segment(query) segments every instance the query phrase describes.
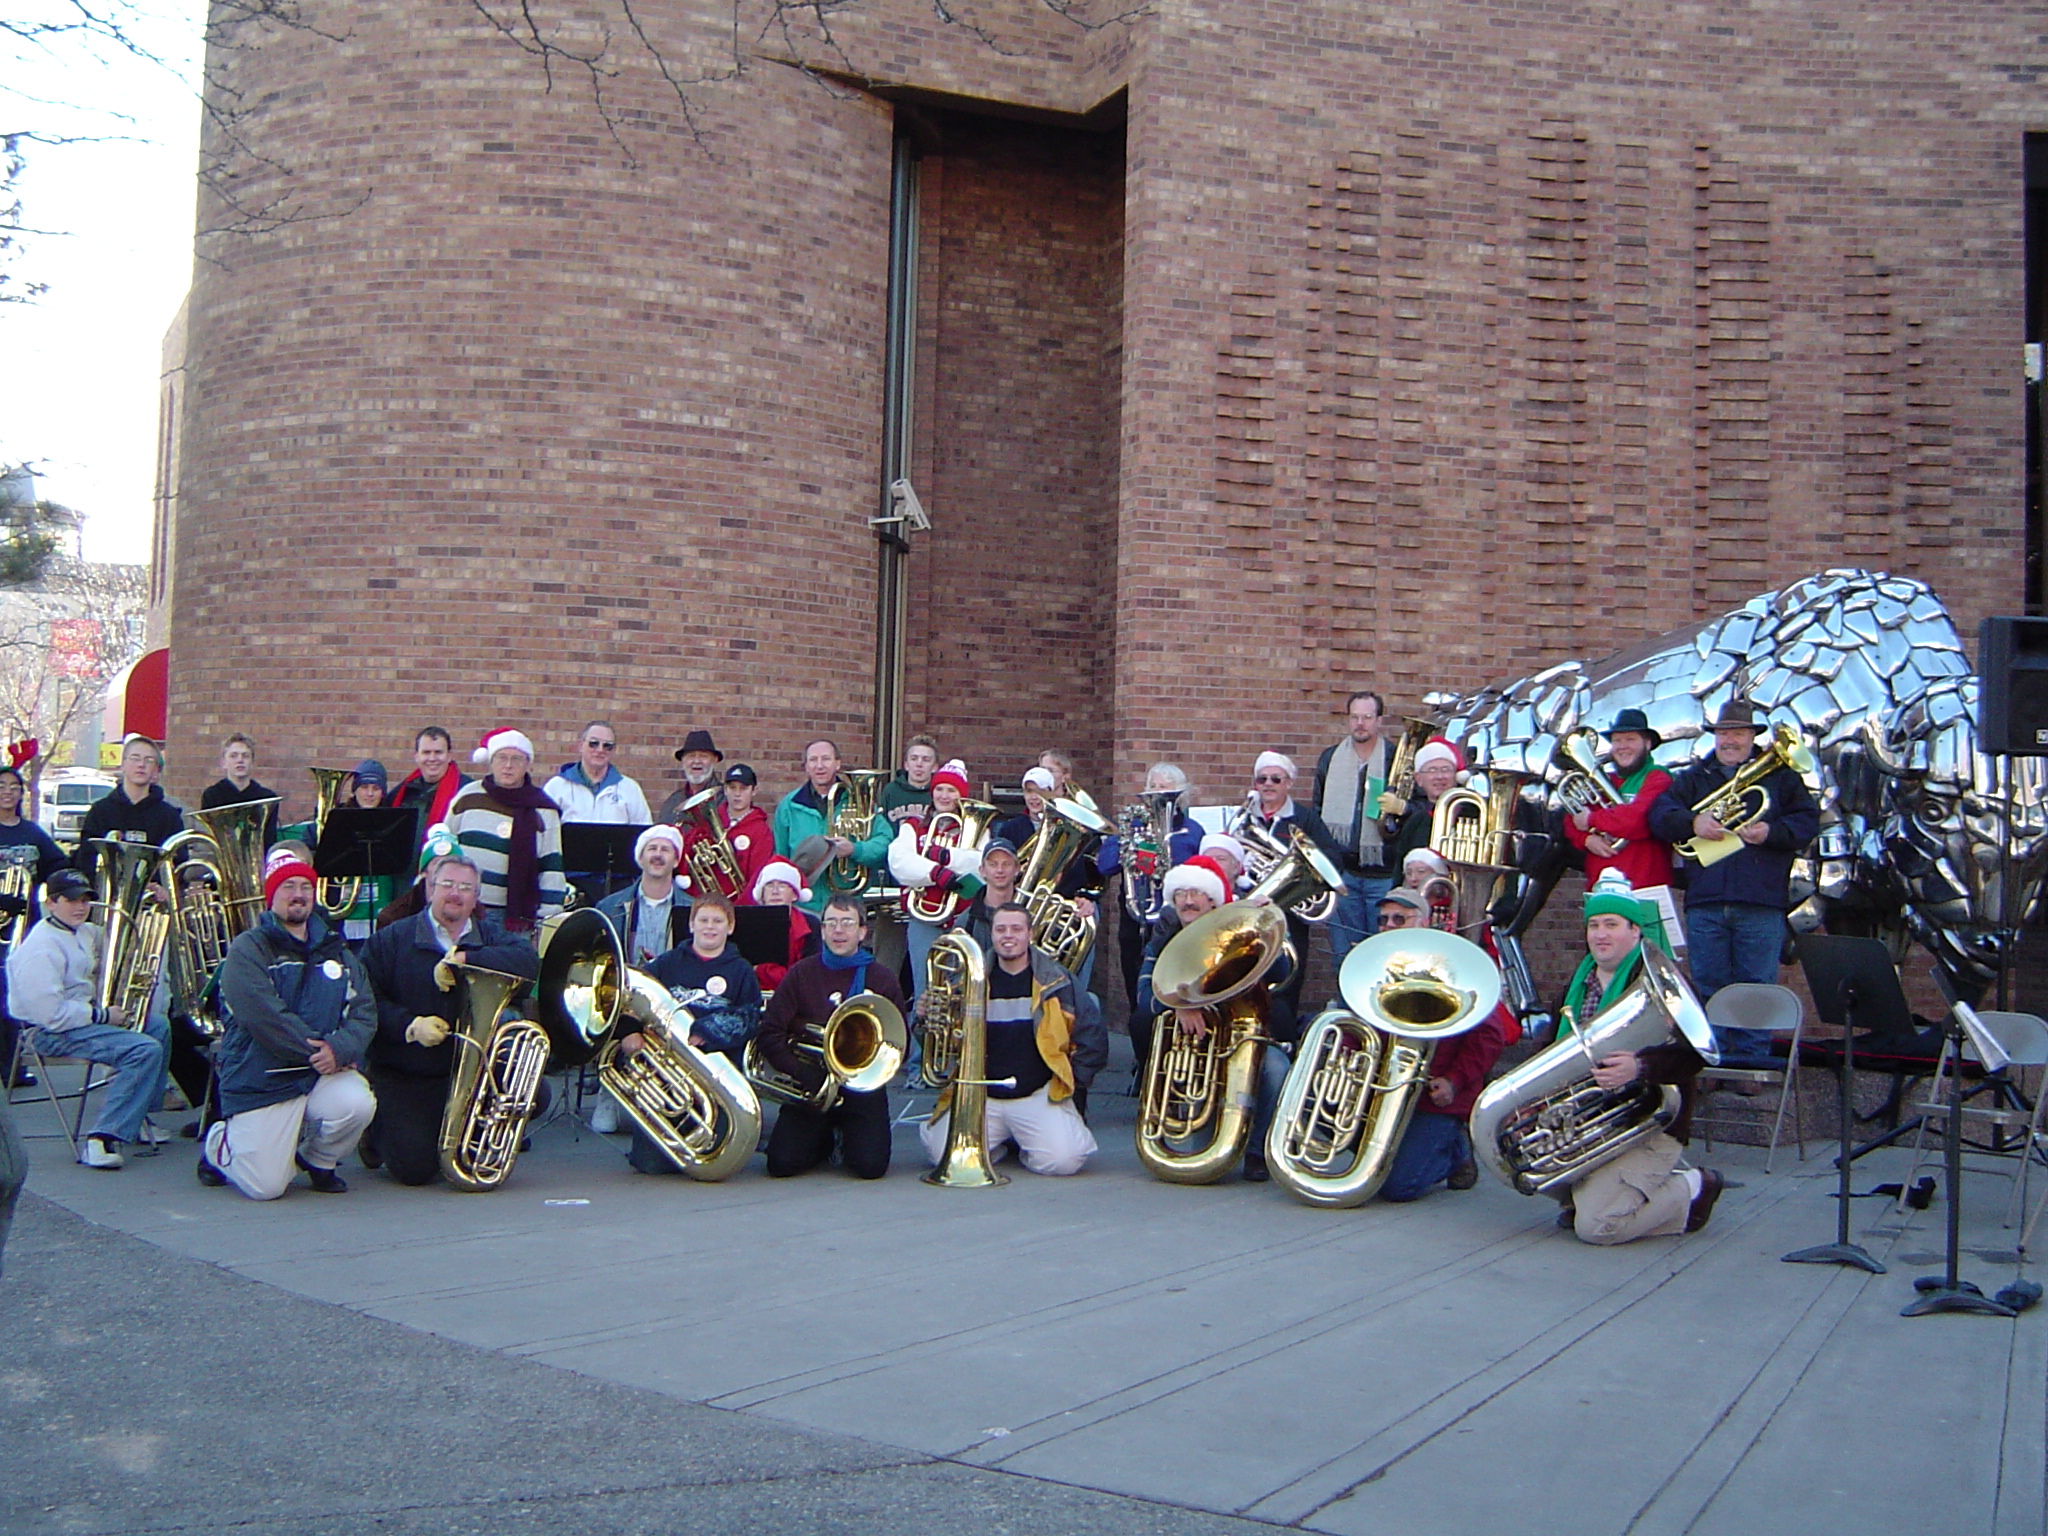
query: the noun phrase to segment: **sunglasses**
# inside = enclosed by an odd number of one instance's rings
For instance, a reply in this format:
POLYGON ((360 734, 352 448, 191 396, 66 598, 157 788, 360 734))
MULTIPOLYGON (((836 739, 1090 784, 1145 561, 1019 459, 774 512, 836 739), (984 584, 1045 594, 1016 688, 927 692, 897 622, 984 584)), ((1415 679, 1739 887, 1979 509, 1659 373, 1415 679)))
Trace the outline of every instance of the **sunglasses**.
POLYGON ((615 750, 617 742, 613 741, 586 740, 584 744, 588 748, 608 751, 615 750))
POLYGON ((1283 785, 1288 781, 1284 775, 1263 774, 1255 777, 1254 784, 1265 785, 1283 785))

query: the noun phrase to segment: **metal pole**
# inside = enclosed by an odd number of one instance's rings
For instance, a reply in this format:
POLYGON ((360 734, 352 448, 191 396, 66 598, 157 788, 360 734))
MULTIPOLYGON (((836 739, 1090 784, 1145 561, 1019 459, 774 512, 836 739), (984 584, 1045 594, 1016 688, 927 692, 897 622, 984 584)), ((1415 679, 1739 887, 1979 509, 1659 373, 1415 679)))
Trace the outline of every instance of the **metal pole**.
MULTIPOLYGON (((891 510, 891 484, 907 475, 913 432, 917 298, 918 154, 909 137, 899 134, 894 145, 887 267, 882 451, 877 516, 887 517, 891 510)), ((875 768, 892 768, 900 756, 909 545, 907 528, 895 522, 876 526, 878 566, 873 738, 875 768)))

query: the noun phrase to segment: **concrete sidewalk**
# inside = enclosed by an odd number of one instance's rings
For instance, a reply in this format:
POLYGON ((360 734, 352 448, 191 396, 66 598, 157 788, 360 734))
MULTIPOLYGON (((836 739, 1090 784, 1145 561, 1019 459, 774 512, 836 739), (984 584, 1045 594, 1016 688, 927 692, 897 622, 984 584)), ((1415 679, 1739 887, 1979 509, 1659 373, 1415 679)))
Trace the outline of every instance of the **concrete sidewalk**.
MULTIPOLYGON (((440 1370, 515 1371, 521 1422, 610 1382, 630 1389, 624 1421, 705 1404, 659 1469, 660 1487, 727 1481, 701 1469, 739 1445, 858 1504, 848 1478, 948 1489, 875 1528, 927 1529, 946 1498, 992 1499, 998 1528, 1227 1529, 1231 1516, 1339 1533, 1965 1532, 2036 1536, 2047 1526, 2048 1308, 2015 1319, 1900 1319, 1914 1276, 1939 1268, 1942 1207, 1896 1219, 1887 1200, 1854 1203, 1859 1240, 1893 1267, 1889 1275, 1779 1263, 1780 1254, 1833 1236, 1832 1182, 1823 1149, 1766 1177, 1752 1148, 1698 1154, 1737 1180, 1704 1234, 1598 1251, 1553 1229, 1554 1207, 1484 1180, 1476 1191, 1347 1213, 1304 1209, 1270 1186, 1166 1187, 1141 1173, 1130 1146, 1131 1100, 1098 1094, 1092 1116, 1104 1152, 1082 1177, 969 1192, 923 1187, 911 1129, 899 1127, 896 1172, 870 1185, 829 1172, 776 1184, 755 1163, 723 1186, 630 1175, 618 1144, 550 1125, 497 1195, 402 1189, 356 1169, 342 1199, 297 1192, 266 1208, 193 1182, 189 1142, 111 1176, 61 1162, 62 1142, 40 1141, 31 1188, 87 1220, 278 1289, 251 1287, 82 1228, 76 1242, 113 1243, 114 1273, 84 1281, 88 1314, 139 1265, 234 1288, 231 1309, 140 1316, 160 1336, 155 1359, 203 1396, 220 1366, 209 1323, 290 1306, 303 1325, 253 1328, 267 1380, 236 1396, 299 1402, 297 1363, 318 1382, 390 1370, 427 1382, 440 1370), (364 1341, 329 1355, 274 1344, 331 1328, 364 1341)), ((1993 1291, 2013 1277, 2014 1231, 1999 1225, 2007 1183, 1988 1172, 1969 1178, 1964 1273, 1993 1291)), ((566 1498, 597 1499, 598 1462, 517 1458, 517 1501, 540 1497, 563 1475, 566 1498)), ((438 1433, 432 1393, 384 1409, 401 1444, 438 1433)), ((33 1273, 53 1218, 35 1217, 8 1267, 33 1273)), ((1906 1155, 1885 1151, 1857 1165, 1857 1189, 1900 1176, 1906 1155)), ((557 1432, 603 1460, 613 1445, 571 1426, 557 1432)))

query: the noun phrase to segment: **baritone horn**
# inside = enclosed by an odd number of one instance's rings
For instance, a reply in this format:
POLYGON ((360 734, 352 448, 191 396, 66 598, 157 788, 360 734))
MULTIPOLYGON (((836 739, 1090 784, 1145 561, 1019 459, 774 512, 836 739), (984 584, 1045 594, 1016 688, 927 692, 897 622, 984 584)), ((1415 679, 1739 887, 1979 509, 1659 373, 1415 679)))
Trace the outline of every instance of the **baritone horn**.
MULTIPOLYGON (((307 770, 316 783, 316 801, 314 823, 314 840, 317 845, 330 813, 353 793, 355 770, 313 767, 307 770)), ((345 879, 322 879, 319 884, 317 898, 321 911, 331 919, 339 919, 352 910, 360 896, 362 888, 361 876, 345 879)))
POLYGON ((1763 782, 1781 767, 1788 767, 1810 779, 1817 771, 1815 759, 1798 731, 1782 721, 1775 726, 1764 749, 1738 767, 1732 776, 1691 808, 1693 815, 1710 815, 1730 834, 1712 841, 1695 836, 1673 846, 1678 854, 1708 868, 1744 846, 1738 834, 1745 827, 1769 816, 1772 800, 1763 782))
POLYGON ((453 965, 462 994, 456 1023, 449 1037, 455 1046, 455 1062, 438 1142, 441 1173, 452 1188, 464 1192, 483 1192, 499 1188, 510 1175, 529 1119, 534 1112, 549 1053, 548 1035, 540 1025, 520 1015, 515 998, 529 986, 528 979, 479 966, 453 965))
MULTIPOLYGON (((934 812, 918 850, 927 857, 932 847, 978 850, 986 840, 1001 812, 990 803, 962 798, 958 812, 934 812)), ((952 922, 968 901, 954 886, 938 892, 928 887, 903 890, 902 907, 909 917, 938 925, 952 922)))
POLYGON ((1022 849, 1023 870, 1017 888, 1032 920, 1032 942, 1071 972, 1077 972, 1092 948, 1097 934, 1098 918, 1080 914, 1077 900, 1058 894, 1057 885, 1090 838, 1113 835, 1115 829, 1097 811, 1075 799, 1059 798, 1046 800, 1041 823, 1022 849))
MULTIPOLYGON (((878 797, 892 775, 886 770, 844 770, 829 792, 826 813, 828 835, 857 843, 869 838, 878 797)), ((833 859, 822 871, 826 890, 836 894, 857 894, 866 890, 871 874, 856 856, 833 859)))
POLYGON ((718 893, 736 899, 745 891, 744 873, 724 828, 718 822, 714 804, 724 797, 723 784, 715 784, 688 797, 677 810, 678 823, 686 834, 685 862, 697 894, 718 893), (692 829, 702 834, 693 839, 686 835, 692 829))
POLYGON ((1194 919, 1169 941, 1153 966, 1154 996, 1164 1008, 1147 1063, 1136 1130, 1138 1160, 1157 1178, 1177 1184, 1207 1184, 1223 1176, 1242 1156, 1248 1142, 1266 1036, 1268 1006, 1264 978, 1287 950, 1286 920, 1277 906, 1234 902, 1194 919), (1200 1009, 1206 1016, 1207 1029, 1198 1037, 1181 1032, 1171 1010, 1200 1009))
POLYGON ((1354 947, 1341 968, 1339 984, 1345 1007, 1326 1010, 1304 1031, 1267 1136, 1266 1153, 1273 1179, 1306 1204, 1332 1208, 1356 1207, 1371 1199, 1385 1180, 1421 1093, 1426 1089, 1436 1044, 1482 1025, 1500 1001, 1500 971, 1479 945, 1454 934, 1414 928, 1378 934, 1354 947))
POLYGON ((1519 776, 1489 769, 1485 793, 1466 786, 1448 790, 1439 798, 1432 812, 1429 849, 1450 864, 1458 891, 1457 918, 1461 931, 1481 925, 1502 882, 1516 874, 1514 821, 1523 780, 1519 776))

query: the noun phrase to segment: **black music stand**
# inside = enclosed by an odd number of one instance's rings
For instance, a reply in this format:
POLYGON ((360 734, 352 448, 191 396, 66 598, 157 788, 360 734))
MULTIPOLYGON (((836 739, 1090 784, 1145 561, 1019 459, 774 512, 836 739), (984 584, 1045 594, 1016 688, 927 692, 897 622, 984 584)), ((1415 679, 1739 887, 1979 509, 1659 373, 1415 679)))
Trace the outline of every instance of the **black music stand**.
POLYGON ((734 944, 741 956, 751 965, 788 963, 792 908, 785 906, 748 906, 737 908, 734 944))
POLYGON ((2007 1318, 2016 1317, 2018 1310, 1984 1295, 1975 1284, 1961 1280, 1958 1273, 1962 1179, 1962 1123, 1965 1095, 1962 1088, 1963 1047, 1973 1039, 1987 1069, 2004 1061, 2004 1052, 1989 1035, 1969 1004, 1957 997, 1945 974, 1936 973, 1951 1006, 1945 1021, 1950 1053, 1950 1087, 1945 1144, 1947 1215, 1945 1270, 1942 1276, 1923 1276, 1914 1281, 1919 1297, 1900 1311, 1902 1316, 1914 1317, 1946 1312, 1959 1312, 2007 1318))
POLYGON ((634 855, 635 845, 645 826, 579 822, 563 824, 561 831, 564 873, 593 904, 638 878, 639 871, 634 855), (598 886, 594 896, 587 886, 598 886))
POLYGON ((1885 1022, 1910 1029, 1910 1010, 1888 949, 1879 939, 1801 933, 1796 938, 1801 964, 1821 1019, 1842 1027, 1843 1041, 1839 1073, 1840 1110, 1836 1241, 1785 1254, 1783 1263, 1837 1263, 1884 1275, 1886 1266, 1850 1240, 1851 1178, 1853 1127, 1854 1041, 1858 1027, 1882 1029, 1885 1022))
POLYGON ((414 875, 417 851, 419 810, 413 807, 377 807, 337 806, 326 815, 313 855, 313 868, 322 879, 397 877, 402 888, 414 875))

